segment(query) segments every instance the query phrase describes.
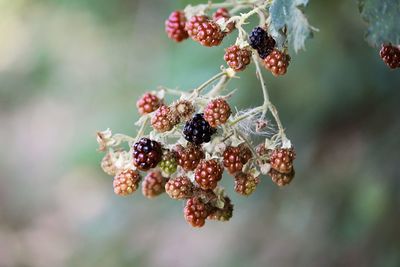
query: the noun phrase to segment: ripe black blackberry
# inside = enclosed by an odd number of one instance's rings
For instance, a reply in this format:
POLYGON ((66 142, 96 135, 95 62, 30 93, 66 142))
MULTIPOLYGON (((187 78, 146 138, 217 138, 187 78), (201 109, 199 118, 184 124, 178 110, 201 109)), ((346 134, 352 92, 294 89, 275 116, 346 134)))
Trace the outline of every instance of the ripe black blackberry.
POLYGON ((387 45, 383 44, 380 51, 380 56, 387 66, 392 69, 399 68, 400 68, 400 48, 395 47, 390 44, 387 45))
POLYGON ((142 138, 134 144, 133 149, 133 163, 139 170, 146 171, 157 166, 157 164, 161 161, 162 155, 162 149, 160 143, 150 139, 146 138, 142 138))
POLYGON ((249 37, 249 43, 251 47, 257 50, 261 48, 263 45, 267 32, 263 29, 260 27, 255 27, 252 31, 249 37))
POLYGON ((252 31, 249 37, 249 43, 252 48, 256 49, 259 55, 262 59, 265 59, 273 50, 276 44, 275 40, 270 36, 268 34, 264 29, 260 27, 255 27, 252 31))
POLYGON ((276 43, 276 42, 272 37, 267 34, 264 41, 264 45, 259 49, 257 50, 259 54, 260 58, 264 59, 274 50, 276 43))
POLYGON ((202 113, 198 113, 200 114, 195 114, 192 119, 187 122, 186 123, 183 130, 184 138, 188 141, 194 144, 199 145, 203 143, 206 143, 211 141, 211 137, 215 132, 216 134, 216 129, 211 127, 209 123, 204 119, 204 114, 202 113))

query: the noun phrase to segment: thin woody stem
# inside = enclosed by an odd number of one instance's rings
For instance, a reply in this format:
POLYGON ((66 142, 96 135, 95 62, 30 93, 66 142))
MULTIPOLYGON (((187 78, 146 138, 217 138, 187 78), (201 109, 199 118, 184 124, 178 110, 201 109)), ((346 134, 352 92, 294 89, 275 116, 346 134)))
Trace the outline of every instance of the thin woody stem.
POLYGON ((209 97, 214 97, 220 93, 225 88, 227 84, 231 79, 232 78, 226 75, 224 76, 222 76, 218 83, 214 86, 212 90, 205 96, 209 97))
POLYGON ((208 11, 210 9, 227 8, 239 6, 246 5, 250 6, 259 2, 261 1, 259 0, 245 0, 241 1, 232 1, 221 3, 214 3, 210 2, 207 6, 208 11))
POLYGON ((135 138, 135 141, 138 141, 141 136, 143 136, 145 128, 150 118, 148 117, 150 116, 147 116, 144 121, 143 121, 137 134, 135 138))
POLYGON ((221 71, 221 72, 215 75, 208 80, 202 84, 197 88, 193 91, 193 96, 196 96, 204 89, 209 85, 222 76, 225 76, 226 74, 226 72, 225 71, 221 71))
POLYGON ((260 81, 264 98, 263 111, 261 118, 265 118, 264 117, 268 111, 269 110, 273 116, 277 124, 279 131, 279 136, 280 136, 283 143, 286 143, 287 139, 284 129, 279 117, 277 110, 274 105, 270 102, 270 100, 267 88, 263 77, 258 59, 254 53, 253 56, 253 61, 256 67, 256 70, 257 76, 260 81))

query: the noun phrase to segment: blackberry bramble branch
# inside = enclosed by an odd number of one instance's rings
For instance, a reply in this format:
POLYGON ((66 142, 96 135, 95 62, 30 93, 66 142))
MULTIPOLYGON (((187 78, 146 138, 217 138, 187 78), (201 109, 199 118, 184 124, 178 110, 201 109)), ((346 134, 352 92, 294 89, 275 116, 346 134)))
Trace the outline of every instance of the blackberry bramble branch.
POLYGON ((272 8, 276 1, 245 0, 189 6, 182 10, 173 11, 165 23, 165 29, 168 37, 178 43, 191 39, 205 47, 219 46, 228 34, 237 34, 236 42, 228 46, 223 56, 228 66, 220 68, 220 72, 192 90, 186 91, 161 87, 157 90, 145 93, 137 102, 138 113, 142 116, 136 123, 138 127, 137 135, 133 137, 121 134, 113 134, 109 129, 97 133, 98 149, 105 152, 101 165, 106 174, 114 176, 114 191, 117 195, 126 196, 138 191, 140 185, 144 196, 153 199, 165 192, 171 199, 185 201, 184 218, 192 227, 202 227, 207 220, 228 221, 232 216, 234 207, 231 200, 219 185, 225 171, 232 177, 232 187, 239 195, 248 196, 255 192, 259 185, 266 182, 263 176, 269 174, 272 182, 281 187, 289 184, 294 176, 293 162, 295 158, 294 148, 286 133, 276 108, 271 102, 262 69, 269 71, 276 77, 286 75, 290 60, 288 53, 290 34, 286 25, 281 28, 273 27, 272 8), (259 106, 237 111, 229 105, 229 101, 234 95, 235 91, 228 88, 229 81, 236 77, 251 63, 255 64, 256 74, 263 97, 263 103, 259 106), (253 26, 249 34, 244 28, 252 16, 259 17, 259 24, 253 26), (170 104, 164 102, 165 95, 177 96, 176 100, 170 104), (263 138, 264 142, 253 144, 256 136, 263 138), (124 149, 123 143, 129 143, 129 150, 124 149))

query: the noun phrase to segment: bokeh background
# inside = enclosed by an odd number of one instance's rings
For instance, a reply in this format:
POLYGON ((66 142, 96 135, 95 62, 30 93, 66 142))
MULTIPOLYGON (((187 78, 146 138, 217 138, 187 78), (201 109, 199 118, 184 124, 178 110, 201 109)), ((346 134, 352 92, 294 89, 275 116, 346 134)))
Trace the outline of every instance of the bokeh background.
MULTIPOLYGON (((297 151, 296 178, 289 187, 280 190, 266 176, 253 196, 246 198, 235 197, 230 179, 224 182, 235 203, 235 215, 229 223, 208 222, 201 230, 192 229, 183 219, 181 202, 170 201, 165 195, 149 202, 139 193, 127 198, 119 198, 112 193, 111 178, 102 173, 99 164, 102 154, 96 152, 95 132, 110 127, 116 132, 137 133, 133 124, 138 117, 134 103, 139 95, 160 85, 189 90, 215 74, 222 63, 223 48, 233 42, 233 38, 226 39, 222 47, 207 49, 191 41, 177 45, 166 38, 163 22, 171 11, 199 1, 125 0, 0 0, 0 267, 23 266, 41 267, 68 266, 275 266, 365 266, 400 267, 400 104, 400 72, 389 70, 381 61, 375 48, 371 48, 363 40, 364 24, 360 19, 355 0, 311 1, 307 13, 312 24, 321 30, 307 44, 307 50, 292 55, 292 63, 286 76, 277 80, 265 72, 271 95, 297 151)), ((229 86, 239 89, 231 103, 239 108, 261 104, 261 92, 252 67, 229 86)))

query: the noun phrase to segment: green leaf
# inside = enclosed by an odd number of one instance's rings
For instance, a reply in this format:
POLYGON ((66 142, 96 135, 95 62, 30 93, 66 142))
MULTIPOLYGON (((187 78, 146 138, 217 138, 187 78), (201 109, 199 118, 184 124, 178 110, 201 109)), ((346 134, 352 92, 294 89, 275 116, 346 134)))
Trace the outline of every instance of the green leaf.
POLYGON ((396 45, 400 43, 400 0, 359 0, 358 3, 360 12, 362 17, 368 24, 368 28, 366 32, 366 38, 369 43, 373 46, 379 46, 383 43, 391 43, 396 45))
POLYGON ((299 7, 302 6, 306 6, 309 0, 275 0, 270 7, 269 11, 270 13, 270 30, 272 35, 277 37, 281 37, 283 28, 284 29, 285 25, 287 28, 287 33, 289 41, 296 53, 299 49, 304 49, 306 39, 310 38, 312 35, 312 28, 303 12, 299 7))

